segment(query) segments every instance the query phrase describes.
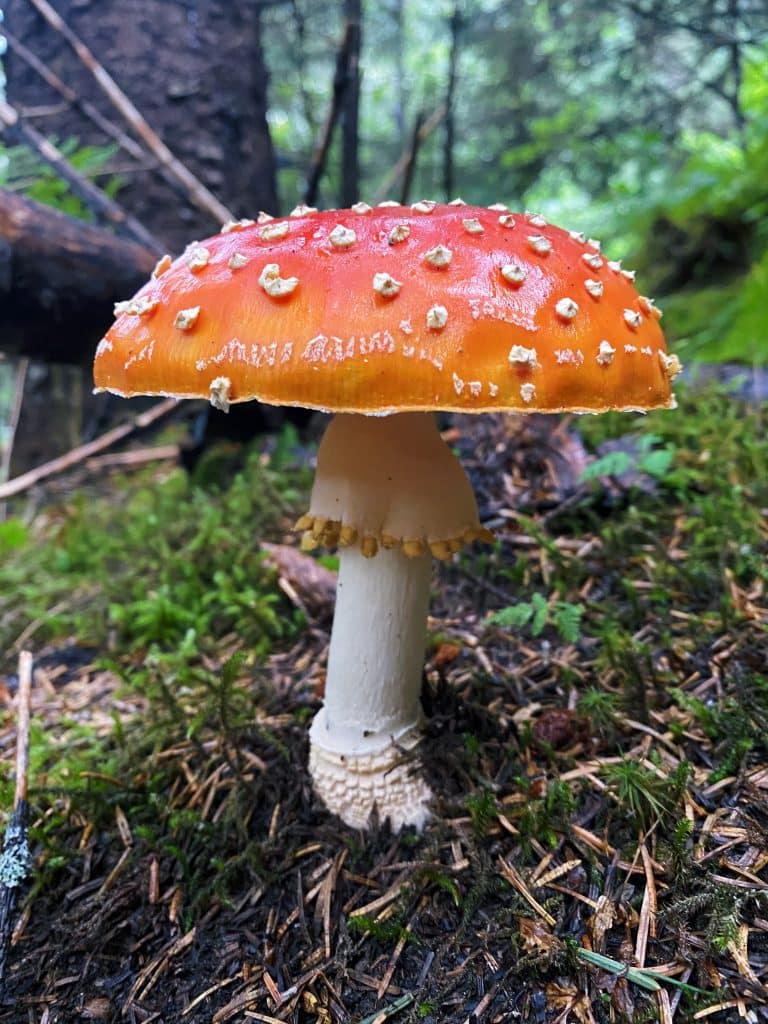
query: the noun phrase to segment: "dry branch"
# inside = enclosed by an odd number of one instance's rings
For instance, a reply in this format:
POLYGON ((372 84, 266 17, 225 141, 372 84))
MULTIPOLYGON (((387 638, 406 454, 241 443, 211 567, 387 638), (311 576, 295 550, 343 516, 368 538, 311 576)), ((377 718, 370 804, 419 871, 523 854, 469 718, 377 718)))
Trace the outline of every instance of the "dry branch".
POLYGON ((145 429, 170 413, 178 407, 178 400, 170 398, 157 403, 145 412, 135 417, 129 422, 112 429, 95 440, 79 446, 69 452, 1 485, 0 486, 0 501, 19 494, 42 481, 77 466, 98 453, 120 442, 139 430, 145 429))
POLYGON ((118 204, 76 170, 56 146, 30 125, 24 122, 14 107, 0 99, 0 124, 9 138, 27 145, 34 149, 44 161, 48 163, 95 215, 111 224, 120 233, 126 234, 136 241, 160 254, 163 248, 150 232, 118 204))
POLYGON ((406 205, 410 195, 420 143, 420 133, 424 123, 425 115, 423 110, 419 110, 416 115, 413 128, 410 147, 407 154, 407 160, 403 168, 400 190, 400 201, 402 205, 406 205))
POLYGON ((438 126, 444 117, 446 110, 445 105, 441 103, 426 120, 424 120, 408 147, 393 166, 383 180, 374 198, 375 203, 385 198, 403 174, 407 167, 409 162, 413 160, 414 147, 418 148, 438 126))
POLYGON ((92 457, 86 460, 86 468, 90 471, 99 471, 103 469, 134 467, 157 461, 175 461, 179 459, 181 452, 181 447, 177 444, 168 444, 139 449, 134 449, 123 452, 111 453, 92 457))
POLYGON ((54 30, 58 32, 72 48, 81 61, 91 73, 112 104, 117 109, 156 158, 161 168, 183 186, 185 193, 194 204, 220 222, 233 219, 233 215, 171 151, 150 126, 140 112, 83 42, 66 23, 47 0, 30 0, 30 2, 54 30))

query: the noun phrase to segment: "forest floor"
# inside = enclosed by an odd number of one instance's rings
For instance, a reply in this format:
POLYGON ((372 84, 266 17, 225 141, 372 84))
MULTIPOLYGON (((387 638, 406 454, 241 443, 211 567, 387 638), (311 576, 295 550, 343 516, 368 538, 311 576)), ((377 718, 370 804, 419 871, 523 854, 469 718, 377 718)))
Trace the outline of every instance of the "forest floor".
POLYGON ((290 434, 233 458, 239 470, 218 487, 209 484, 233 453, 210 457, 192 477, 168 466, 120 477, 85 470, 23 504, 0 527, 0 693, 6 709, 0 730, 4 807, 12 797, 17 653, 27 647, 35 657, 29 785, 33 871, 19 898, 0 1017, 11 1024, 118 1021, 166 1024, 496 1022, 768 1020, 768 451, 764 406, 748 406, 721 392, 683 396, 677 413, 551 421, 543 417, 454 417, 446 431, 476 486, 482 518, 498 540, 436 565, 423 694, 426 725, 421 759, 434 795, 434 817, 423 832, 394 834, 374 821, 365 833, 343 828, 312 796, 307 769, 307 726, 321 699, 333 596, 333 559, 302 556, 288 527, 307 496, 313 451, 290 434))

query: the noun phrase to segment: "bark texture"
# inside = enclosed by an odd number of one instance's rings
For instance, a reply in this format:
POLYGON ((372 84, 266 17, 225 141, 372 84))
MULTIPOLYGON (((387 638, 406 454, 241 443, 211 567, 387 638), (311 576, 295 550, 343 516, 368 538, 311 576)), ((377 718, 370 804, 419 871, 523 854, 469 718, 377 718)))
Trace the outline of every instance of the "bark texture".
MULTIPOLYGON (((57 0, 56 9, 120 85, 167 145, 213 193, 238 214, 246 215, 261 208, 277 212, 274 157, 266 121, 267 75, 260 43, 260 4, 244 0, 118 0, 57 0)), ((220 227, 178 193, 153 169, 126 170, 124 154, 119 159, 124 186, 119 193, 120 202, 173 251, 180 250, 192 237, 204 237, 220 227)), ((4 6, 9 28, 35 55, 70 86, 112 120, 120 119, 91 75, 60 35, 24 0, 8 0, 4 6)), ((58 95, 10 49, 6 59, 9 101, 22 110, 58 103, 58 95)), ((78 110, 71 106, 34 120, 39 131, 61 138, 75 136, 83 143, 105 143, 105 136, 78 110)))
POLYGON ((84 363, 92 358, 94 347, 111 322, 113 303, 131 296, 149 277, 157 258, 151 251, 136 243, 118 238, 107 231, 26 199, 14 193, 0 190, 0 346, 7 353, 64 363, 84 363))

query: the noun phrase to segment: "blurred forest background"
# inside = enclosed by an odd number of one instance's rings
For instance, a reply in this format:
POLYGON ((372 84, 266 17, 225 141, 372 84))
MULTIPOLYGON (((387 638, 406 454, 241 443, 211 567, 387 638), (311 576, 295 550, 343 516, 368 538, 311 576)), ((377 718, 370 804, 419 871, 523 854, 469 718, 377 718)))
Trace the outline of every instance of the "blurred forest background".
POLYGON ((768 11, 763 0, 454 0, 132 0, 56 0, 5 0, 3 141, 0 145, 1 235, 0 364, 0 475, 15 473, 76 443, 88 430, 89 365, 94 346, 110 319, 112 302, 140 284, 157 253, 217 231, 222 213, 283 212, 302 200, 320 206, 427 197, 535 209, 554 222, 602 237, 610 256, 636 268, 643 287, 664 308, 666 334, 685 360, 762 364, 768 351, 765 305, 768 284, 768 11), (31 215, 8 205, 22 195, 129 240, 131 251, 89 236, 83 246, 107 245, 108 255, 57 282, 62 263, 55 249, 66 223, 41 228, 49 242, 25 247, 31 215), (120 95, 98 83, 101 64, 120 95), (38 426, 42 409, 52 428, 44 439, 38 426), (17 437, 11 466, 8 441, 15 426, 17 437))

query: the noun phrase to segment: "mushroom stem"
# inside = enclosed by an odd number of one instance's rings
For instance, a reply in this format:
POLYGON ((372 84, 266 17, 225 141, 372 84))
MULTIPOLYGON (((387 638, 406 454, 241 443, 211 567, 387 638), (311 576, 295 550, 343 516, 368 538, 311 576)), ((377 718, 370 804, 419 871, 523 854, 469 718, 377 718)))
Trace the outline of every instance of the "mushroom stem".
POLYGON ((310 767, 316 790, 328 808, 353 827, 365 827, 375 804, 381 820, 388 818, 395 830, 409 823, 421 828, 428 817, 427 802, 431 794, 407 751, 417 745, 422 715, 419 696, 426 639, 431 563, 429 556, 410 558, 399 549, 381 550, 375 559, 366 558, 357 546, 341 550, 336 608, 329 655, 325 702, 310 728, 310 767))
POLYGON ((338 591, 328 664, 325 704, 311 727, 310 767, 316 790, 327 806, 352 827, 365 827, 375 805, 380 819, 389 819, 393 828, 426 823, 430 791, 418 772, 418 761, 405 755, 418 743, 421 717, 419 694, 425 648, 432 552, 443 559, 473 537, 482 536, 474 494, 463 468, 439 435, 433 416, 422 412, 379 417, 340 414, 331 421, 319 449, 317 471, 308 515, 299 520, 306 544, 340 543, 338 591))

